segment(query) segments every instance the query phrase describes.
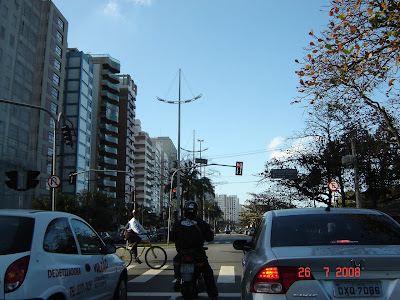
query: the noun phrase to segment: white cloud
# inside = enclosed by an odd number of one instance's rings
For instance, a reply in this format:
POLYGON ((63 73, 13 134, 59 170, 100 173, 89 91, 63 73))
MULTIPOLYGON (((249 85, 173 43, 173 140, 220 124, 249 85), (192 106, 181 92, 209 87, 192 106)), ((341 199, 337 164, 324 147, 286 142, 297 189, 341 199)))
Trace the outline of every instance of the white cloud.
POLYGON ((284 142, 285 138, 284 137, 278 136, 279 137, 275 137, 270 143, 267 147, 267 149, 273 150, 274 149, 275 149, 284 142))
POLYGON ((151 6, 152 2, 152 0, 108 0, 108 2, 103 10, 104 14, 114 17, 120 18, 122 17, 125 10, 129 5, 146 6, 151 6))
POLYGON ((150 6, 152 4, 152 0, 129 0, 127 1, 132 2, 136 5, 150 6))
POLYGON ((121 15, 118 4, 116 0, 109 0, 109 1, 106 6, 104 10, 104 12, 107 16, 108 15, 115 17, 120 17, 121 15))
MULTIPOLYGON (((270 155, 270 159, 283 159, 291 156, 296 153, 301 152, 299 151, 307 152, 310 147, 308 146, 309 144, 314 142, 316 138, 317 137, 313 137, 309 136, 310 137, 305 137, 297 139, 285 150, 277 150, 271 153, 270 155)), ((281 137, 277 137, 273 139, 273 141, 269 144, 268 148, 272 150, 276 149, 277 146, 282 144, 285 140, 285 139, 281 137)))

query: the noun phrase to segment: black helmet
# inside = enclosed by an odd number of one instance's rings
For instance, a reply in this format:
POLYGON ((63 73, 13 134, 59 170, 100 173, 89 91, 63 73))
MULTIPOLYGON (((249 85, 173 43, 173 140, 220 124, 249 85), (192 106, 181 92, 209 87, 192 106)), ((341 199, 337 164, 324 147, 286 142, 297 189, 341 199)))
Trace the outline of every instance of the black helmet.
POLYGON ((198 205, 195 201, 191 200, 187 201, 186 201, 184 205, 184 209, 185 217, 190 219, 194 219, 197 215, 198 209, 198 205))

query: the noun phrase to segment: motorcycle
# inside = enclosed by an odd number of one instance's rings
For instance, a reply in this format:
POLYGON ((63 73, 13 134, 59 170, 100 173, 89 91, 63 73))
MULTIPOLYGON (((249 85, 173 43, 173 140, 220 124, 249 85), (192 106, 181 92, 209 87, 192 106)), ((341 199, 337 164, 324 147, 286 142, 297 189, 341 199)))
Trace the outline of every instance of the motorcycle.
MULTIPOLYGON (((180 291, 182 295, 184 300, 189 300, 198 298, 198 294, 205 291, 206 289, 203 277, 200 271, 201 267, 205 265, 201 261, 199 252, 194 249, 190 250, 185 250, 178 254, 174 263, 174 267, 178 269, 177 281, 174 286, 175 291, 180 291)), ((208 248, 204 246, 203 250, 207 250, 208 248)))

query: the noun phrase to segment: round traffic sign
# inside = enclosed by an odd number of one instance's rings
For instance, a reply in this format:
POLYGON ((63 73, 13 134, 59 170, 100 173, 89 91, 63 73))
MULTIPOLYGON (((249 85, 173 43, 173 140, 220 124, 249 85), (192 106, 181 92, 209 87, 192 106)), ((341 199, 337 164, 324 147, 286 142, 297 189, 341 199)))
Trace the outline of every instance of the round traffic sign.
POLYGON ((333 180, 329 182, 328 187, 332 192, 333 190, 333 192, 338 190, 339 186, 339 183, 337 181, 333 180))
POLYGON ((60 178, 56 175, 51 175, 48 179, 48 184, 50 188, 58 188, 60 186, 61 182, 60 178))

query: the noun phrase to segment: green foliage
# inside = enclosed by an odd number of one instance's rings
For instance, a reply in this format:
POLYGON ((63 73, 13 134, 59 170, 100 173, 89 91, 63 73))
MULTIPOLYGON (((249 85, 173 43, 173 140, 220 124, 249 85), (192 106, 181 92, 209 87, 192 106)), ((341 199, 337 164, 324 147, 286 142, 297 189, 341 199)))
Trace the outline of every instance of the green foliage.
MULTIPOLYGON (((128 220, 128 210, 123 201, 117 201, 106 194, 98 192, 90 193, 83 191, 82 195, 74 196, 57 193, 55 202, 57 211, 62 211, 74 214, 79 216, 86 220, 88 223, 98 231, 117 231, 121 222, 124 226, 128 220)), ((47 210, 52 210, 52 205, 51 200, 47 197, 42 198, 34 198, 32 205, 32 209, 47 210)))
POLYGON ((246 205, 243 206, 244 210, 240 214, 239 218, 241 227, 255 227, 258 222, 263 215, 268 211, 281 209, 294 208, 295 206, 290 203, 289 199, 281 199, 275 194, 268 191, 258 194, 250 194, 252 197, 252 199, 246 201, 246 205))
POLYGON ((309 45, 306 55, 302 63, 296 60, 301 66, 297 72, 300 82, 298 89, 302 94, 296 102, 307 100, 312 104, 327 104, 338 103, 357 113, 361 104, 370 110, 363 108, 365 124, 373 124, 380 119, 384 121, 388 130, 393 136, 396 143, 400 146, 400 137, 398 128, 392 118, 397 114, 397 106, 399 102, 399 94, 398 90, 399 78, 398 67, 400 63, 400 29, 398 25, 400 14, 400 5, 398 0, 333 0, 329 14, 331 20, 324 31, 317 35, 312 30, 309 34, 314 39, 309 45))

